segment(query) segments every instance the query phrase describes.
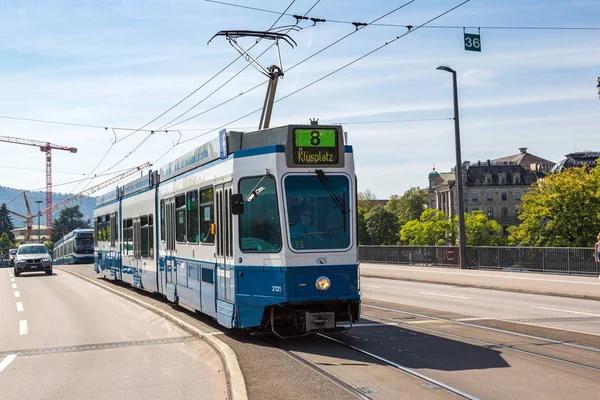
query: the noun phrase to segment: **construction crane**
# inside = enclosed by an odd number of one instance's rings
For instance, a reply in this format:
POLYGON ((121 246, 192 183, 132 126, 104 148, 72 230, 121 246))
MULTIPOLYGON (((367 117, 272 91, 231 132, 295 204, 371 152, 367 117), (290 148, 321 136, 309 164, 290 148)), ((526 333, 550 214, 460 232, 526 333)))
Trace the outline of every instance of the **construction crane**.
MULTIPOLYGON (((26 195, 24 191, 23 193, 24 199, 26 207, 27 212, 27 216, 21 214, 11 210, 8 210, 9 212, 22 218, 26 221, 26 230, 25 237, 27 241, 30 239, 32 230, 33 220, 37 215, 41 215, 41 212, 40 214, 32 215, 31 212, 28 200, 26 195)), ((39 237, 39 231, 38 233, 38 239, 39 237)))
MULTIPOLYGON (((45 152, 46 160, 46 206, 48 210, 52 205, 52 160, 51 149, 68 151, 72 153, 76 153, 78 148, 56 145, 48 142, 5 136, 0 136, 0 142, 4 142, 39 147, 42 152, 45 152)), ((51 232, 52 218, 52 212, 48 211, 46 214, 46 235, 50 236, 51 232)), ((28 227, 29 225, 29 219, 28 221, 28 227)))
POLYGON ((30 240, 33 223, 34 218, 41 215, 54 212, 59 210, 74 202, 79 200, 95 192, 113 184, 135 173, 151 166, 152 165, 148 162, 124 172, 106 181, 60 201, 34 215, 32 215, 25 192, 23 194, 27 210, 27 216, 9 210, 9 212, 26 220, 26 231, 25 240, 26 242, 30 240))

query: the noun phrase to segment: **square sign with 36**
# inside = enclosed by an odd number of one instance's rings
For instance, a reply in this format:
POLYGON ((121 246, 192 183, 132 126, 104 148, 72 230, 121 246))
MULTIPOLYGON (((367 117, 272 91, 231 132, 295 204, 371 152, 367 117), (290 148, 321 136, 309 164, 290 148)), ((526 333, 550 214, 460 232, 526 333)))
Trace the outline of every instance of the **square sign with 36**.
POLYGON ((474 34, 464 33, 464 42, 465 50, 468 51, 474 51, 481 52, 481 41, 480 34, 474 34))

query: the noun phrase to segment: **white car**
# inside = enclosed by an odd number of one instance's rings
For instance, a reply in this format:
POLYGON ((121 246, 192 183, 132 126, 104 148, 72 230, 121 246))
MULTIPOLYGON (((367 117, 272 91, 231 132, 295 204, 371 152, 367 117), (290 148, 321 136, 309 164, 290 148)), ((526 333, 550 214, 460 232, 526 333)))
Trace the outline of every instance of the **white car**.
POLYGON ((47 248, 42 244, 24 244, 19 247, 15 256, 14 267, 14 275, 18 276, 23 272, 45 271, 47 275, 52 275, 52 258, 49 254, 47 248))

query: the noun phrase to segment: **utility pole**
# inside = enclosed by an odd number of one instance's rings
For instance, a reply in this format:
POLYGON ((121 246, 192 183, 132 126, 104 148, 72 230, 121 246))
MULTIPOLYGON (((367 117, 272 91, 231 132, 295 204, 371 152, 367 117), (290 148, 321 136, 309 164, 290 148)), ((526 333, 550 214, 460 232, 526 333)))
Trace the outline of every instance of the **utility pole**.
POLYGON ((456 71, 446 66, 440 66, 435 69, 452 73, 453 83, 454 113, 455 137, 456 167, 455 169, 456 183, 458 199, 458 211, 459 233, 459 243, 460 269, 467 269, 467 260, 466 237, 464 210, 463 188, 462 179, 462 166, 460 140, 459 115, 458 106, 457 81, 456 71))

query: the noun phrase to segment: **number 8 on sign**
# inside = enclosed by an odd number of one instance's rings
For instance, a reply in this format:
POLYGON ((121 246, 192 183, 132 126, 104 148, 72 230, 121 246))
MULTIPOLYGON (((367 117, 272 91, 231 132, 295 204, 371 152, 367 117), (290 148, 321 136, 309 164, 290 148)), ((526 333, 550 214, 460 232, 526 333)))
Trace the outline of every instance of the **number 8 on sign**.
POLYGON ((312 131, 310 135, 311 136, 310 143, 314 146, 319 146, 320 144, 320 132, 318 131, 312 131))

